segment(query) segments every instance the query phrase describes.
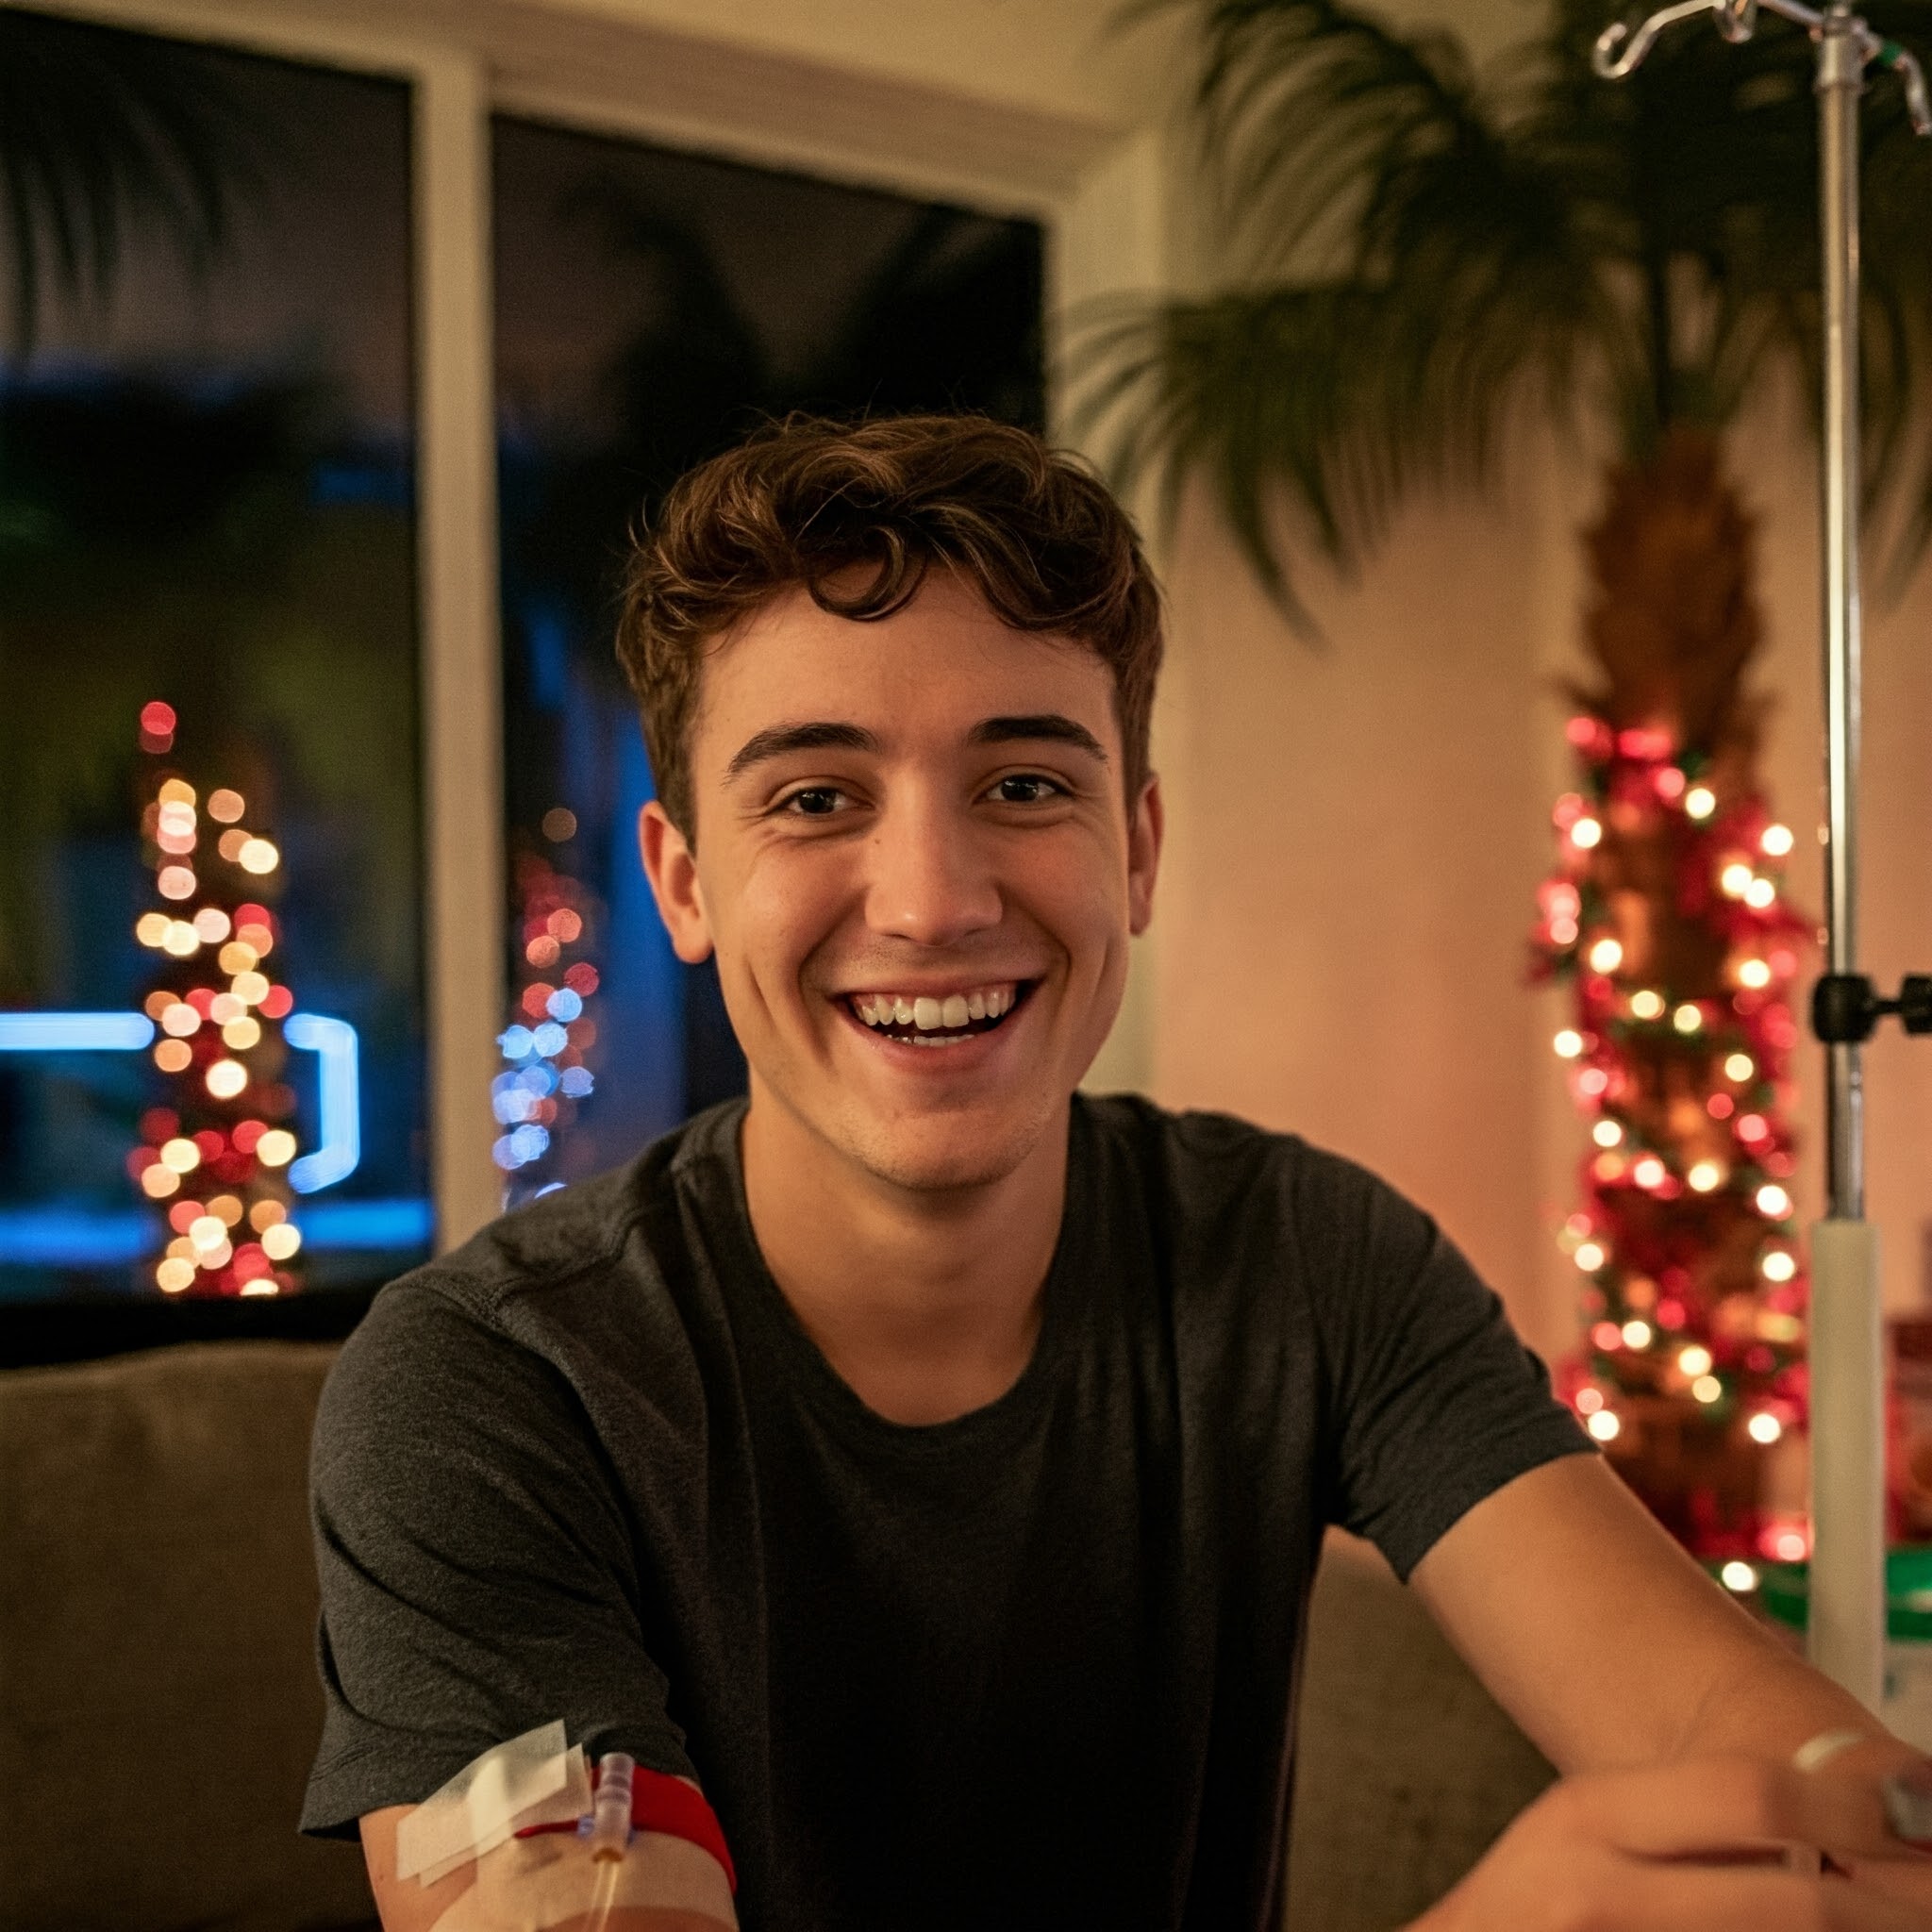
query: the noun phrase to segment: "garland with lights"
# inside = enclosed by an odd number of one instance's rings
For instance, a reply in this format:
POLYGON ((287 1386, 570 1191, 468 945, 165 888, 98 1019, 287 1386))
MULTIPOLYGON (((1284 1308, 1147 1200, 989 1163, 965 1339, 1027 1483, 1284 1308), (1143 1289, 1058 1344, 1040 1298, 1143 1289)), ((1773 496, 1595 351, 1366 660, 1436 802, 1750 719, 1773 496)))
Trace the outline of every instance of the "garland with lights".
MULTIPOLYGON (((153 1063, 173 1087, 166 1103, 149 1108, 140 1120, 141 1143, 127 1157, 130 1178, 165 1217, 160 1256, 143 1266, 165 1295, 255 1296, 292 1291, 300 1284, 290 1264, 301 1246, 301 1231, 290 1213, 286 1172, 299 1147, 286 1125, 295 1098, 281 1077, 287 1051, 280 1029, 294 1002, 264 967, 280 936, 275 914, 260 901, 281 865, 274 841, 243 827, 247 803, 235 790, 216 789, 204 799, 179 773, 164 765, 151 775, 142 827, 161 906, 140 915, 134 936, 158 958, 154 982, 142 1005, 161 1035, 152 1049, 153 1063), (206 853, 204 817, 222 828, 206 853)), ((140 712, 141 749, 158 762, 172 753, 178 721, 173 708, 157 699, 140 712)))
POLYGON ((1558 1387, 1635 1491, 1695 1555, 1730 1561, 1733 1587, 1752 1587, 1751 1558, 1801 1558, 1809 1548, 1807 1521, 1767 1496, 1765 1452, 1806 1423, 1806 1277, 1788 1183, 1795 1171, 1789 1057, 1799 1037, 1788 996, 1812 929, 1786 902, 1782 872, 1795 839, 1772 814, 1755 777, 1758 708, 1740 696, 1740 675, 1760 635, 1749 591, 1750 526, 1705 443, 1686 439, 1651 465, 1621 473, 1590 546, 1600 590, 1588 635, 1607 682, 1579 691, 1568 731, 1582 780, 1554 809, 1559 863, 1539 891, 1532 974, 1571 985, 1574 1014, 1554 1041, 1591 1138, 1581 1168, 1582 1202, 1559 1238, 1584 1278, 1585 1349, 1559 1369, 1558 1387))
MULTIPOLYGON (((506 1176, 505 1207, 514 1206, 563 1184, 556 1173, 561 1137, 595 1083, 585 1058, 596 1041, 596 1024, 587 1007, 600 985, 597 967, 582 955, 591 943, 594 908, 586 887, 535 852, 525 852, 515 859, 514 879, 518 899, 513 1019, 497 1042, 508 1068, 491 1082, 491 1108, 501 1132, 492 1144, 492 1159, 506 1176)), ((559 806, 544 815, 543 833, 552 843, 565 843, 577 830, 575 815, 559 806)))

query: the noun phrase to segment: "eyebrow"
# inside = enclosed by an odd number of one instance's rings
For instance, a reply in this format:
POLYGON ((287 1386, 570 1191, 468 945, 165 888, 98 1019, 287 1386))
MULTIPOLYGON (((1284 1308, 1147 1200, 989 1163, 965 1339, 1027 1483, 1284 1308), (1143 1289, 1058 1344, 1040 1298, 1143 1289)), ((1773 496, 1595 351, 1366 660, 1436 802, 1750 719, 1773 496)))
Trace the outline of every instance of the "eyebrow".
POLYGON ((743 744, 726 767, 725 779, 732 780, 760 763, 798 752, 827 749, 841 749, 870 752, 880 749, 876 735, 856 724, 825 721, 776 725, 758 731, 743 744))
MULTIPOLYGON (((833 749, 876 752, 882 747, 876 735, 861 726, 844 722, 813 721, 770 726, 752 735, 729 761, 724 776, 730 782, 759 764, 800 752, 833 749)), ((1084 725, 1061 713, 995 716, 980 722, 969 735, 969 742, 985 745, 1041 741, 1066 744, 1108 763, 1105 748, 1084 725)))
POLYGON ((995 744, 1024 741, 1044 741, 1066 744, 1084 752, 1105 764, 1108 761, 1104 747, 1085 726, 1061 713, 990 717, 974 728, 969 741, 979 744, 995 744))

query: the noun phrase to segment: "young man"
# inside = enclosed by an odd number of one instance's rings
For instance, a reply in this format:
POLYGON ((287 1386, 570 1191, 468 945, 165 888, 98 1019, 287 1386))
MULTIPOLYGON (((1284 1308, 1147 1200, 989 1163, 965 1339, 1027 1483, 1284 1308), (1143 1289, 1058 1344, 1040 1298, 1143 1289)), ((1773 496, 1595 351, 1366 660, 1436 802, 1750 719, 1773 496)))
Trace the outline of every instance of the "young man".
POLYGON ((389 1932, 583 1923, 594 1849, 556 1830, 497 1843, 515 1777, 494 1749, 557 1720, 570 1744, 637 1760, 641 1824, 608 1923, 631 1932, 927 1932, 1080 1927, 1255 1932, 1277 1921, 1300 1634, 1324 1526, 1372 1537, 1565 1777, 1424 1923, 1429 1929, 1922 1927, 1932 1922, 1932 1862, 1890 1834, 1879 1778, 1918 1761, 1860 1707, 1759 1634, 1607 1474, 1482 1286, 1424 1215, 1351 1164, 1234 1121, 1075 1095, 1121 1001, 1129 939, 1149 922, 1162 826, 1147 727, 1161 641, 1157 592, 1126 519, 1087 472, 1021 432, 975 421, 786 425, 688 477, 637 556, 621 634, 660 791, 641 822, 642 858, 680 958, 714 958, 750 1071, 750 1100, 701 1116, 622 1172, 525 1209, 385 1292, 341 1357, 317 1425, 314 1478, 328 1713, 304 1824, 361 1837, 389 1932), (466 1799, 423 1802, 482 1757, 466 1799))

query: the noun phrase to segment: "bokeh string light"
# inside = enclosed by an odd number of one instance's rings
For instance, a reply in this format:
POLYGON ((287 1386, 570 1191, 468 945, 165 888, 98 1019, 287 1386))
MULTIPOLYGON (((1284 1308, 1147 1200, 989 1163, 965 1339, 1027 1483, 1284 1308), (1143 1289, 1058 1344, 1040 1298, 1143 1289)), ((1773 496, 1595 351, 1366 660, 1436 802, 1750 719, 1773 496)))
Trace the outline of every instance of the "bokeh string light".
MULTIPOLYGON (((282 940, 279 924, 263 898, 275 885, 281 858, 272 841, 241 827, 249 808, 242 793, 223 787, 202 797, 180 771, 157 763, 146 772, 142 832, 161 907, 141 913, 134 936, 157 959, 143 1008, 158 1028, 152 1062, 168 1085, 166 1099, 144 1110, 126 1168, 136 1188, 159 1209, 158 1254, 142 1264, 146 1279, 167 1296, 260 1296, 294 1291, 303 1232, 291 1214, 285 1172, 299 1144, 283 1122, 293 1113, 294 1096, 283 1078, 287 1053, 280 1025, 293 1008, 292 994, 266 965, 282 940), (205 818, 225 826, 209 849, 205 818)), ((157 699, 140 712, 139 744, 152 761, 173 752, 179 721, 173 708, 157 699)))
POLYGON ((1735 767, 1715 767, 1657 728, 1619 728, 1604 716, 1582 714, 1567 726, 1583 782, 1555 805, 1557 866, 1539 890, 1532 975, 1570 986, 1573 1008, 1552 1042, 1591 1138, 1580 1170, 1582 1203, 1558 1238, 1582 1277, 1585 1349, 1561 1368, 1559 1385, 1588 1431, 1690 1549, 1716 1561, 1785 1558, 1809 1548, 1807 1524, 1767 1505, 1757 1457, 1806 1423, 1806 1280, 1788 1183, 1795 1171, 1789 1059, 1799 1036, 1788 997, 1811 929, 1785 900, 1783 867, 1796 841, 1735 767))
MULTIPOLYGON (((562 1185, 562 1143, 578 1108, 594 1091, 595 1077, 587 1058, 596 1044, 597 1027, 591 1007, 599 987, 599 970, 589 957, 595 926, 595 905, 583 884, 537 852, 524 852, 513 866, 518 908, 513 938, 517 948, 510 1023, 497 1041, 508 1068, 491 1081, 491 1103, 498 1131, 491 1157, 506 1177, 505 1203, 509 1206, 562 1185)), ((552 844, 565 844, 576 835, 576 819, 566 808, 557 807, 543 816, 543 834, 552 844)))

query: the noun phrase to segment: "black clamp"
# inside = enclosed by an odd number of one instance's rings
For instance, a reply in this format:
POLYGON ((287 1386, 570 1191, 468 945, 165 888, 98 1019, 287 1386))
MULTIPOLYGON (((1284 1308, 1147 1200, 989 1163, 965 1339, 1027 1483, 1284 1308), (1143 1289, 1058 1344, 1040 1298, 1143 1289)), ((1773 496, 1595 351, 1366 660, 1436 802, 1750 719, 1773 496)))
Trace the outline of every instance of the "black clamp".
POLYGON ((1908 974, 1903 979, 1897 999, 1881 998, 1868 976, 1861 974, 1825 974, 1814 986, 1811 1007, 1812 1028, 1818 1041, 1829 1044, 1863 1042, 1870 1038, 1880 1017, 1896 1013, 1908 1035, 1932 1035, 1932 974, 1908 974))

